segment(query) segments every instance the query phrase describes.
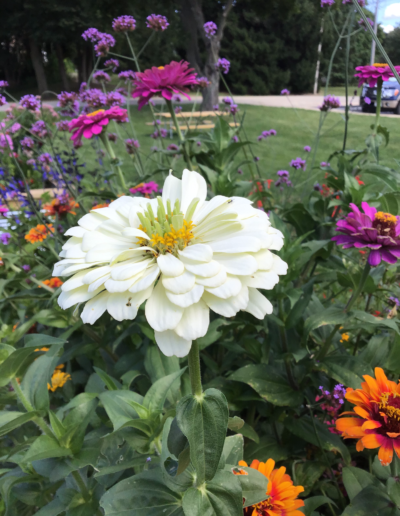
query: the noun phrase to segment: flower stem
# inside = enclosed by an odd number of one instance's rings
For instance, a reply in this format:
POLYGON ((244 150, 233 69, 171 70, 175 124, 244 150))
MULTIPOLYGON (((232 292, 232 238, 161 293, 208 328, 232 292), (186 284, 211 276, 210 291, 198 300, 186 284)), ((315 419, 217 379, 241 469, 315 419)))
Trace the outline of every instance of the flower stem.
MULTIPOLYGON (((112 147, 109 141, 105 132, 100 133, 100 138, 110 157, 113 162, 116 158, 116 156, 112 147)), ((126 185, 124 176, 121 168, 119 165, 115 165, 118 173, 121 185, 124 191, 124 193, 127 189, 127 185, 126 185)))
MULTIPOLYGON (((345 313, 349 311, 352 307, 356 301, 364 286, 369 274, 371 267, 368 261, 367 261, 365 266, 359 283, 356 289, 347 304, 344 311, 345 313)), ((324 345, 321 349, 316 358, 321 361, 326 355, 329 350, 332 340, 334 336, 339 329, 342 324, 336 324, 332 331, 326 340, 324 345)))
POLYGON ((182 134, 175 112, 173 108, 171 100, 166 100, 166 103, 172 118, 174 125, 176 129, 179 140, 180 145, 181 144, 185 160, 190 170, 192 170, 193 169, 191 161, 186 148, 185 141, 182 134))
POLYGON ((201 378, 200 361, 199 348, 196 340, 192 341, 192 346, 188 356, 189 372, 191 382, 192 390, 192 394, 195 396, 202 396, 202 387, 201 378))
POLYGON ((380 77, 378 79, 377 87, 376 116, 374 130, 375 139, 376 138, 379 120, 381 111, 381 106, 383 79, 380 77))
MULTIPOLYGON (((24 407, 28 412, 32 412, 35 410, 24 394, 17 380, 14 377, 11 381, 12 387, 24 407)), ((35 417, 34 421, 37 425, 45 434, 54 439, 55 437, 53 433, 46 423, 44 419, 40 417, 35 417)))

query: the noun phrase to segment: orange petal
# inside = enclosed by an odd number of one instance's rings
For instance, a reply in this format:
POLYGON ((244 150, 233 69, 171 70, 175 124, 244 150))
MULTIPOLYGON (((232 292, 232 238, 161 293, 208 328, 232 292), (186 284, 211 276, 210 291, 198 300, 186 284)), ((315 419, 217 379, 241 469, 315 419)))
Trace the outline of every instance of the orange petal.
POLYGON ((343 418, 337 419, 336 424, 336 429, 349 435, 351 435, 356 429, 361 427, 365 421, 359 418, 354 418, 348 417, 350 418, 343 418))
POLYGON ((364 450, 364 446, 362 442, 362 439, 361 439, 357 442, 356 447, 356 449, 359 453, 360 452, 364 450))
POLYGON ((369 415, 369 412, 363 408, 359 406, 355 406, 354 408, 354 412, 361 417, 365 419, 368 419, 369 415))
POLYGON ((371 396, 372 395, 373 395, 378 398, 380 397, 380 390, 377 382, 375 379, 368 375, 365 375, 363 376, 369 388, 371 396))
POLYGON ((258 467, 260 463, 260 461, 259 461, 255 459, 251 462, 250 468, 254 469, 258 469, 258 467))
POLYGON ((373 449, 382 446, 383 443, 385 438, 382 436, 377 434, 371 433, 373 434, 368 434, 363 437, 362 440, 363 445, 368 449, 373 449))
POLYGON ((265 475, 269 478, 271 477, 272 472, 275 467, 275 461, 272 459, 268 459, 266 463, 266 471, 265 475))
POLYGON ((393 439, 393 446, 396 453, 399 458, 400 458, 400 441, 399 439, 395 439, 394 441, 393 439))
POLYGON ((387 466, 392 462, 393 456, 393 445, 391 440, 390 439, 386 439, 379 450, 378 455, 378 457, 380 461, 383 466, 387 466))
POLYGON ((366 421, 362 426, 362 430, 365 430, 370 429, 368 430, 379 428, 383 425, 380 422, 372 420, 368 421, 366 421))
POLYGON ((278 469, 273 471, 272 475, 271 476, 271 481, 272 479, 274 484, 279 484, 282 480, 282 479, 286 472, 286 468, 282 466, 278 469))
POLYGON ((387 432, 387 434, 389 437, 394 439, 400 436, 400 433, 387 432))
POLYGON ((387 392, 389 389, 389 382, 382 368, 376 367, 375 370, 375 376, 379 387, 382 393, 383 392, 387 392))
POLYGON ((248 467, 248 465, 245 461, 241 460, 242 461, 239 461, 238 465, 244 467, 248 467))

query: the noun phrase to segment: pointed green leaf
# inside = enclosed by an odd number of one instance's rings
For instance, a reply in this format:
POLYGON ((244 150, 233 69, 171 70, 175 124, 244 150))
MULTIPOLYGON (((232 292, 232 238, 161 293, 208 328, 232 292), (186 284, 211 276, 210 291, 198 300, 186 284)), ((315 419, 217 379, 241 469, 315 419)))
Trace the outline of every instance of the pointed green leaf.
POLYGON ((171 374, 155 382, 150 388, 146 394, 143 401, 143 405, 148 408, 150 412, 162 411, 169 390, 175 381, 185 372, 186 368, 181 369, 181 370, 171 374))

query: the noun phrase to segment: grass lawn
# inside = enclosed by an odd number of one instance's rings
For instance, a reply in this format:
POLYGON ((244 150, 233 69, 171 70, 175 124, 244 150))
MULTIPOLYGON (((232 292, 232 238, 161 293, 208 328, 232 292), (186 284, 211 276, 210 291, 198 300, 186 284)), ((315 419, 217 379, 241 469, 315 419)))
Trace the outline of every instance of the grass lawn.
MULTIPOLYGON (((240 113, 245 114, 244 125, 248 140, 254 142, 254 154, 260 158, 259 165, 263 178, 275 178, 278 170, 289 169, 289 162, 296 157, 308 158, 309 166, 311 166, 312 153, 308 155, 303 149, 304 145, 314 146, 315 137, 319 121, 319 112, 286 108, 261 107, 246 105, 240 105, 240 113), (277 135, 257 143, 257 136, 264 130, 273 129, 277 130, 277 135)), ((337 150, 341 150, 343 144, 344 124, 343 113, 330 113, 324 124, 316 157, 315 164, 328 160, 330 155, 337 150)), ((365 115, 351 114, 348 129, 347 150, 354 149, 362 150, 365 146, 365 140, 371 131, 370 127, 375 121, 375 115, 365 115)), ((152 120, 149 109, 145 107, 139 112, 135 106, 131 106, 132 117, 144 157, 149 153, 151 147, 160 143, 150 138, 153 127, 144 124, 152 120)), ((397 168, 394 159, 400 159, 400 148, 398 144, 398 137, 400 133, 400 118, 381 118, 381 124, 388 128, 390 132, 390 141, 388 147, 381 150, 381 164, 397 168)), ((182 169, 184 161, 180 160, 174 165, 178 172, 182 169)), ((175 141, 168 136, 164 141, 166 146, 175 141)), ((244 166, 245 178, 249 174, 244 166)), ((125 159, 125 169, 129 160, 125 159)), ((150 159, 156 159, 154 153, 150 159)), ((132 169, 126 170, 128 175, 132 169)), ((187 105, 183 109, 190 109, 187 105)))

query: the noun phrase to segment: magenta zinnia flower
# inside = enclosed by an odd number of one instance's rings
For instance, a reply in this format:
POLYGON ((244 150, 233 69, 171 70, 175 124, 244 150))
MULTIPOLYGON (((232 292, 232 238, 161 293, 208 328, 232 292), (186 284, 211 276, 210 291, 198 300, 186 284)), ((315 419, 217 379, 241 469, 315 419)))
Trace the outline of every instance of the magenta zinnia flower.
POLYGON ((136 87, 132 94, 133 98, 139 98, 138 108, 141 109, 154 96, 159 95, 163 97, 167 100, 171 100, 174 93, 181 94, 190 99, 186 92, 188 86, 197 84, 196 75, 193 68, 189 68, 189 63, 183 60, 180 62, 173 61, 164 67, 153 67, 141 73, 136 73, 136 79, 133 81, 136 87))
POLYGON ((127 110, 119 107, 112 107, 111 109, 107 110, 100 109, 100 110, 87 114, 83 114, 69 122, 69 131, 73 133, 71 138, 74 142, 81 141, 82 136, 88 139, 92 138, 95 135, 99 135, 112 119, 118 122, 127 122, 127 110))
MULTIPOLYGON (((366 83, 371 87, 377 86, 378 79, 382 78, 382 81, 386 81, 390 79, 389 78, 395 76, 387 64, 376 63, 371 66, 369 65, 356 67, 356 72, 355 77, 359 77, 359 81, 358 85, 359 87, 366 83)), ((400 73, 400 66, 395 66, 396 71, 400 73)))
POLYGON ((361 213, 358 207, 352 203, 350 205, 352 212, 343 220, 338 221, 336 230, 344 234, 332 238, 338 245, 342 245, 345 249, 353 247, 357 249, 367 247, 371 249, 368 259, 369 264, 375 267, 383 260, 393 265, 400 256, 400 217, 392 215, 389 213, 377 212, 376 208, 369 206, 367 202, 362 202, 361 205, 364 213, 361 213))

